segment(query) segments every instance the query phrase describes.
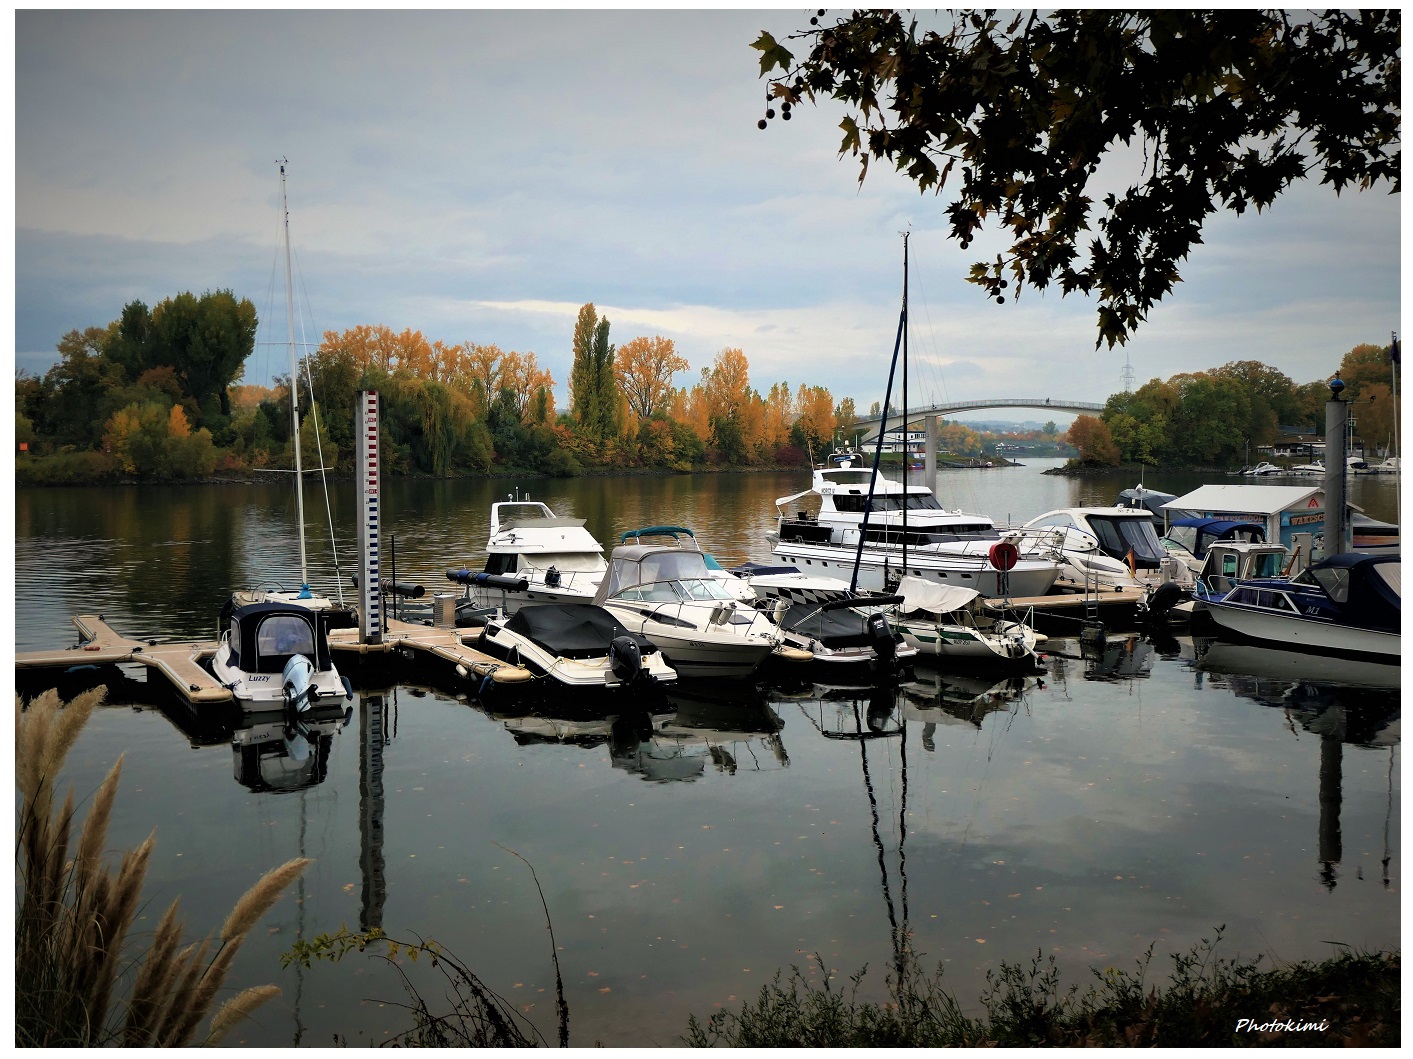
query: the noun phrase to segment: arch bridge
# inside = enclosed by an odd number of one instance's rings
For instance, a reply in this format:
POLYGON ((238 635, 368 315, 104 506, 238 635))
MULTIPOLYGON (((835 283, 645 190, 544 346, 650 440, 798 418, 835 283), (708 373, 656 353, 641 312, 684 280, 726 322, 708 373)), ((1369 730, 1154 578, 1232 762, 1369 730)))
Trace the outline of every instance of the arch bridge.
MULTIPOLYGON (((906 419, 910 421, 987 408, 1031 408, 1063 413, 1096 415, 1104 410, 1106 404, 1075 401, 1056 398, 1039 398, 1027 397, 960 401, 938 404, 928 407, 909 410, 906 419)), ((881 416, 860 416, 855 418, 855 426, 873 429, 880 423, 881 416)), ((903 425, 904 417, 901 412, 889 415, 885 429, 891 430, 903 425)))

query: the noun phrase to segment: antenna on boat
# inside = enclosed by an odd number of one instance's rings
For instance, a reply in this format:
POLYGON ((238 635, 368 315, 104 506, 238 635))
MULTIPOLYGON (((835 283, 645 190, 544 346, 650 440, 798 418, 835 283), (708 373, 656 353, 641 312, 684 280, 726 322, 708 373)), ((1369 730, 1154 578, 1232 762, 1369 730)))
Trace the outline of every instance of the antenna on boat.
POLYGON ((290 380, 291 416, 299 537, 301 586, 300 598, 311 597, 309 582, 304 532, 305 523, 300 440, 300 423, 298 411, 298 374, 295 335, 289 229, 289 214, 287 202, 286 181, 287 158, 277 159, 280 174, 283 232, 288 339, 290 355, 290 380))

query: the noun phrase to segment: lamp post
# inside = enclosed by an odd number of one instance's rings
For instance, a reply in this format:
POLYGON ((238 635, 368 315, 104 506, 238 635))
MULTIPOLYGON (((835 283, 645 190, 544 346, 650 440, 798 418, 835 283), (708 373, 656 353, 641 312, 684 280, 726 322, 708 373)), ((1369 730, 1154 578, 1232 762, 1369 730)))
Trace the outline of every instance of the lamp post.
POLYGON ((1326 453, 1324 485, 1325 532, 1323 554, 1327 557, 1349 550, 1349 522, 1346 495, 1346 442, 1349 418, 1348 403, 1341 398, 1345 385, 1337 372, 1329 382, 1330 398, 1326 403, 1326 453))

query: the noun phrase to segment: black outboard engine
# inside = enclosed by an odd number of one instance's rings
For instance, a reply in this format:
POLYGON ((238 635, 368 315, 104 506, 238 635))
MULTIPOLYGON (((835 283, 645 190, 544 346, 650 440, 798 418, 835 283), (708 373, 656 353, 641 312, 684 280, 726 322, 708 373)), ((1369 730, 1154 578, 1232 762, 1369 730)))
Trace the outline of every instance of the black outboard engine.
POLYGON ((1151 594, 1147 602, 1147 608, 1150 616, 1158 620, 1165 620, 1167 612, 1175 605, 1183 600, 1187 595, 1186 591, 1179 585, 1170 581, 1159 585, 1151 594))
POLYGON ((867 634, 872 642, 876 656, 880 661, 891 662, 896 654, 896 645, 891 628, 885 616, 881 613, 876 612, 869 615, 866 622, 867 634))
POLYGON ((642 674, 642 662, 639 644, 630 636, 617 636, 610 642, 609 653, 611 668, 615 677, 624 684, 631 683, 642 674))
POLYGON ((557 568, 553 565, 545 572, 544 582, 547 587, 552 588, 558 588, 561 582, 561 575, 557 568))

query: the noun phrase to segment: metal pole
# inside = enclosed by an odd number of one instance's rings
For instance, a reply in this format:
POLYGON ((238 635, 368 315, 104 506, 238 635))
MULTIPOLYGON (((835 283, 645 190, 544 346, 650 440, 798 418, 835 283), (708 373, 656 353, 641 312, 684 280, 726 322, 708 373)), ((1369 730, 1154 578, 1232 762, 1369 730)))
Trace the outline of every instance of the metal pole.
POLYGON ((1324 520, 1325 524, 1323 558, 1349 551, 1349 524, 1346 494, 1346 476, 1347 472, 1346 449, 1348 403, 1341 398, 1345 385, 1337 373, 1329 382, 1331 396, 1326 405, 1326 425, 1325 429, 1326 455, 1324 483, 1324 520))

